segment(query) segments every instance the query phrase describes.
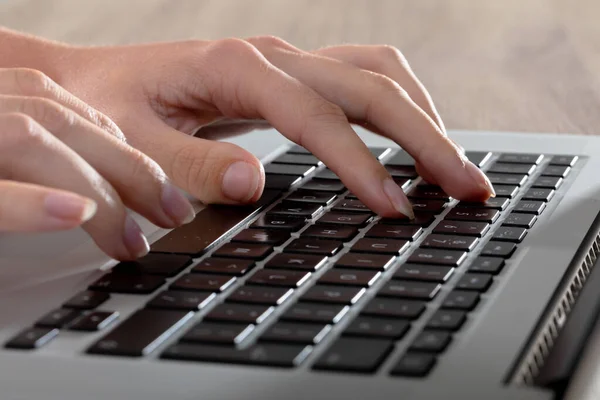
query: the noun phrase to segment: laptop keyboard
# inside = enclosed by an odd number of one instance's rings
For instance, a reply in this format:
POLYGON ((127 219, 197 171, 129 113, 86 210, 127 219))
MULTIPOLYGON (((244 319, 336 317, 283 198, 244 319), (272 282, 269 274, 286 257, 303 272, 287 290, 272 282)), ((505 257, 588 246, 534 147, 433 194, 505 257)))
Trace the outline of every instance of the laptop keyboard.
POLYGON ((572 179, 571 169, 578 160, 578 156, 479 152, 467 152, 468 158, 487 172, 498 196, 483 203, 457 202, 439 187, 427 184, 418 177, 412 157, 401 150, 373 147, 372 154, 384 163, 396 182, 405 190, 414 207, 416 219, 380 219, 346 189, 336 175, 306 150, 297 145, 265 166, 266 180, 264 195, 256 204, 241 207, 211 206, 200 211, 192 223, 176 229, 152 245, 152 253, 137 262, 124 262, 7 342, 5 348, 36 350, 53 340, 63 330, 106 333, 84 351, 89 354, 137 357, 151 355, 166 359, 289 367, 307 366, 316 370, 372 373, 389 361, 388 373, 394 376, 426 376, 469 320, 485 292, 493 288, 532 226, 555 200, 555 193, 566 180, 572 179), (143 306, 123 319, 117 310, 103 309, 104 302, 121 294, 143 301, 143 306))

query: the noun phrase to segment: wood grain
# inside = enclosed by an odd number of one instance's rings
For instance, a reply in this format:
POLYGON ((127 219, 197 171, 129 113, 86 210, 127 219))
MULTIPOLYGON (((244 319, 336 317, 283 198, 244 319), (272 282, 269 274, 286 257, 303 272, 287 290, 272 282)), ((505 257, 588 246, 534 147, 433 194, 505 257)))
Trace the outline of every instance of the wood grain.
POLYGON ((277 35, 305 49, 346 42, 395 45, 405 53, 414 69, 430 91, 448 128, 585 133, 600 133, 600 0, 504 0, 500 1, 468 0, 124 0, 8 0, 0 3, 0 24, 47 37, 78 44, 116 44, 196 38, 211 39, 233 36, 245 37, 263 34, 277 35))

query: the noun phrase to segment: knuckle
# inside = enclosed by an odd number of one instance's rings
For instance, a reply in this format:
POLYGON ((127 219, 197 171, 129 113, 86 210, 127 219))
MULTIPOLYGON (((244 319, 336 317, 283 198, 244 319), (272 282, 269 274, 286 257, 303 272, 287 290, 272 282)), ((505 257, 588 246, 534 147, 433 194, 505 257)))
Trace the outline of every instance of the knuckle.
POLYGON ((19 92, 26 95, 38 95, 46 93, 50 91, 53 85, 52 80, 42 72, 38 70, 27 68, 17 68, 13 70, 13 78, 19 92))
POLYGON ((259 35, 261 36, 256 36, 249 39, 249 42, 258 44, 262 47, 285 49, 293 48, 293 46, 281 38, 273 35, 259 35))
POLYGON ((42 136, 36 121, 30 116, 23 113, 11 113, 0 116, 0 122, 4 129, 2 131, 2 142, 4 150, 16 150, 21 149, 25 146, 32 146, 37 142, 41 142, 42 136))
POLYGON ((324 99, 318 95, 314 94, 305 101, 304 112, 302 118, 305 122, 297 132, 295 136, 295 140, 300 146, 304 145, 308 137, 307 133, 317 131, 325 126, 330 126, 335 127, 349 122, 343 110, 337 105, 324 99))
POLYGON ((406 58, 401 51, 397 48, 393 46, 389 45, 381 45, 376 47, 377 52, 380 58, 387 61, 388 60, 398 63, 407 68, 408 68, 408 62, 406 58))
POLYGON ((43 124, 48 124, 52 127, 50 128, 58 130, 74 123, 74 112, 54 101, 46 98, 34 97, 36 98, 30 98, 25 101, 23 110, 27 113, 31 113, 31 116, 37 121, 43 124))
POLYGON ((234 38, 228 38, 216 41, 208 47, 207 51, 217 60, 229 60, 234 62, 237 64, 242 64, 250 58, 255 59, 258 55, 258 50, 251 44, 245 40, 234 38))
POLYGON ((129 146, 128 151, 129 164, 128 173, 129 178, 128 182, 134 184, 138 182, 148 182, 148 177, 162 179, 164 174, 156 162, 140 151, 129 146))
POLYGON ((177 151, 173 159, 171 170, 174 176, 174 181, 185 182, 189 190, 194 191, 205 189, 209 189, 208 183, 214 164, 209 163, 205 157, 199 154, 198 147, 194 145, 186 145, 177 151))

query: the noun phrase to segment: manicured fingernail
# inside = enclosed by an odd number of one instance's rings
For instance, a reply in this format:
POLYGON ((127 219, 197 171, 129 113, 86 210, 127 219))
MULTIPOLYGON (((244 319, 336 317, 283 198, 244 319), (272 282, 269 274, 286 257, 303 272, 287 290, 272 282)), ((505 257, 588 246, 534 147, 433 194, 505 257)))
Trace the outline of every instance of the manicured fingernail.
POLYGON ((127 215, 124 230, 123 240, 126 247, 132 257, 137 258, 141 257, 145 255, 149 252, 149 244, 141 229, 131 216, 127 215))
POLYGON ((222 185, 222 190, 224 195, 231 200, 242 202, 247 201, 252 198, 258 188, 260 177, 259 171, 252 164, 245 162, 239 161, 230 165, 223 176, 222 185))
POLYGON ((484 189, 489 192, 491 198, 497 196, 494 189, 489 179, 479 168, 469 161, 465 161, 465 168, 473 180, 484 189))
POLYGON ((195 213, 192 205, 185 196, 179 189, 169 182, 166 182, 163 187, 161 199, 162 207, 165 212, 173 221, 177 225, 186 224, 192 221, 195 217, 195 213))
POLYGON ((82 223, 87 221, 95 215, 97 208, 96 202, 90 199, 70 193, 60 192, 54 192, 47 195, 44 200, 44 204, 46 212, 55 218, 62 220, 79 221, 82 223))
POLYGON ((401 188, 394 182, 392 178, 386 178, 383 182, 383 190, 386 195, 392 204, 395 210, 406 216, 411 219, 415 218, 412 206, 401 188))

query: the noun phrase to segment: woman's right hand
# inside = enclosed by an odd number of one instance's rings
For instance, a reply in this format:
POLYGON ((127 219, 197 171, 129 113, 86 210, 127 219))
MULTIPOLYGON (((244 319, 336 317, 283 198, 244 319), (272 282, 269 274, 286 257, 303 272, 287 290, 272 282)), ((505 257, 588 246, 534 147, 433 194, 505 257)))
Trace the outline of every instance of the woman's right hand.
POLYGON ((113 258, 124 260, 136 258, 147 254, 149 246, 138 225, 128 213, 126 207, 140 213, 156 225, 166 228, 173 228, 194 219, 193 208, 183 194, 171 184, 157 163, 126 143, 124 135, 110 119, 74 96, 37 70, 16 68, 12 69, 0 69, 0 232, 26 232, 70 229, 80 225, 89 233, 100 248, 113 258))

